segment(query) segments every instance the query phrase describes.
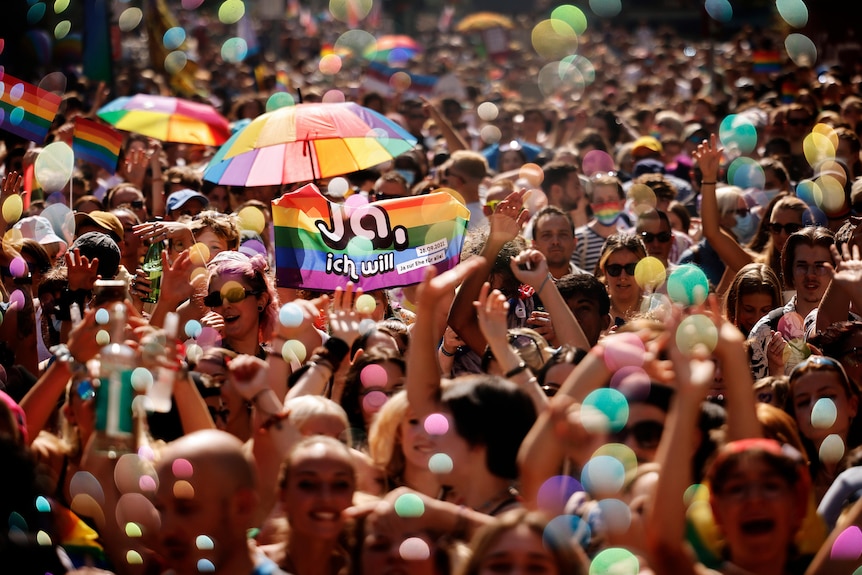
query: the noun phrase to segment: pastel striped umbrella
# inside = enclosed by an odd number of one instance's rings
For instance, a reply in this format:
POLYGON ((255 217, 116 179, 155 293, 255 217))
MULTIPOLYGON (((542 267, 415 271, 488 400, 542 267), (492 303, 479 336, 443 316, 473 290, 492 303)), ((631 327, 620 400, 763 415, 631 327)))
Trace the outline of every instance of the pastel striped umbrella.
POLYGON ((146 94, 139 94, 129 97, 119 97, 98 110, 97 115, 118 129, 151 137, 166 142, 171 142, 219 146, 226 142, 231 133, 228 120, 211 105, 175 97, 162 96, 146 94))
POLYGON ((375 166, 413 149, 418 141, 395 122, 376 112, 353 102, 335 103, 307 103, 279 108, 254 118, 250 123, 236 132, 215 154, 202 175, 205 180, 223 185, 250 186, 276 185, 328 178, 375 166))

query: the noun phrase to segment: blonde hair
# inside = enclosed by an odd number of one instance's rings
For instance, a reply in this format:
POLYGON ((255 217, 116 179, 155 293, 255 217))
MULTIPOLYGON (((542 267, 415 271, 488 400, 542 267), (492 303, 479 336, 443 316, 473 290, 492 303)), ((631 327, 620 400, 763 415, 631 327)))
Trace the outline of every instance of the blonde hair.
POLYGON ((337 418, 344 426, 345 431, 340 435, 347 445, 352 445, 352 436, 346 411, 337 403, 320 395, 304 395, 288 399, 283 405, 289 412, 289 421, 295 428, 300 429, 318 416, 330 415, 337 418))
POLYGON ((406 391, 402 390, 393 395, 381 408, 375 415, 370 427, 368 437, 368 451, 375 465, 385 470, 388 479, 399 479, 404 472, 405 462, 402 450, 401 424, 407 416, 409 407, 406 391))

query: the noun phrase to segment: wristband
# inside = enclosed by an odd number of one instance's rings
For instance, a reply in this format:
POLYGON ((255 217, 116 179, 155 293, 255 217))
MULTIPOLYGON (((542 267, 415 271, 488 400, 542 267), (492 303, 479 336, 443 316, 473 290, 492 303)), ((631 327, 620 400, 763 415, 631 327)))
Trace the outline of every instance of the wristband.
POLYGON ((701 181, 701 185, 714 185, 718 182, 716 181, 701 181))
POLYGON ((444 356, 449 357, 455 357, 456 353, 456 352, 448 352, 442 344, 439 347, 439 349, 444 356))
POLYGON ((525 362, 521 361, 519 365, 505 373, 505 378, 510 378, 525 371, 528 367, 525 362))
POLYGON ((539 297, 543 289, 548 281, 552 276, 551 277, 550 271, 538 288, 535 293, 539 297))

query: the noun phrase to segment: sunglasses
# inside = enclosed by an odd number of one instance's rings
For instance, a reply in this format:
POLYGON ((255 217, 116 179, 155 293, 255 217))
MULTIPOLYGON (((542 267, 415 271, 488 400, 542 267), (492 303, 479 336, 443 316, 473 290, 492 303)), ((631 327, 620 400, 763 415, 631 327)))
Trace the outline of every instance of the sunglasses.
POLYGON ((645 449, 654 449, 658 447, 664 428, 662 423, 655 421, 642 421, 630 426, 625 427, 614 435, 614 440, 619 443, 625 443, 629 436, 633 436, 635 441, 640 448, 645 449))
POLYGON ((637 264, 635 263, 624 264, 626 265, 618 264, 607 264, 604 270, 606 274, 612 277, 619 277, 624 270, 628 276, 634 276, 637 264))
POLYGON ((745 208, 743 209, 738 209, 732 212, 733 213, 738 216, 743 217, 744 217, 749 214, 749 209, 745 208))
POLYGON ((133 201, 129 202, 129 204, 132 208, 137 209, 142 209, 144 206, 144 201, 140 200, 135 200, 137 201, 133 201))
POLYGON ((798 231, 804 227, 800 224, 794 223, 781 224, 776 222, 768 224, 769 229, 773 234, 778 234, 784 231, 788 236, 798 231))
POLYGON ((262 292, 237 288, 227 290, 223 293, 219 291, 213 291, 203 298, 203 302, 207 307, 214 308, 223 305, 223 300, 226 300, 230 303, 238 303, 243 301, 250 296, 259 296, 262 292))
POLYGON ((672 233, 665 231, 657 234, 649 232, 641 232, 640 235, 645 243, 651 243, 657 239, 660 243, 665 243, 669 242, 672 238, 672 233))

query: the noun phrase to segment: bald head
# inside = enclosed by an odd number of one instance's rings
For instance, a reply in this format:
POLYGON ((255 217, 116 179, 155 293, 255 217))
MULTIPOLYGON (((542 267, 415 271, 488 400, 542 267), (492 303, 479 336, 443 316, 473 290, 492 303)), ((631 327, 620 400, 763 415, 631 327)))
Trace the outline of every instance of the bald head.
POLYGON ((218 477, 220 481, 226 483, 225 488, 240 489, 244 488, 255 489, 256 479, 253 465, 243 450, 243 443, 233 435, 223 431, 213 429, 197 431, 186 435, 168 444, 161 453, 159 467, 159 475, 166 471, 176 473, 183 464, 175 465, 175 462, 188 462, 194 475, 200 477, 210 473, 218 473, 210 477, 218 477))

